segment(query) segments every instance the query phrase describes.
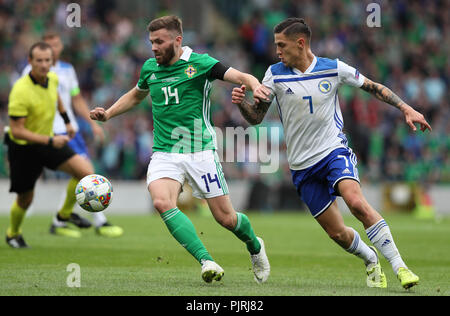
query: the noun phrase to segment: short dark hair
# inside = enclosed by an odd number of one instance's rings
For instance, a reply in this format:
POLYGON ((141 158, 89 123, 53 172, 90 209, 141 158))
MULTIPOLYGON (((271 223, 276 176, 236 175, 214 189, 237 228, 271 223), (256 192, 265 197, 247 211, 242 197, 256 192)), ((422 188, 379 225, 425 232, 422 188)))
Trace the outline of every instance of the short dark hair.
POLYGON ((41 50, 45 50, 49 49, 52 53, 52 57, 53 55, 53 51, 50 45, 45 42, 41 41, 39 42, 37 42, 32 45, 29 50, 29 58, 32 59, 33 57, 33 52, 35 48, 39 48, 41 50))
POLYGON ((169 31, 173 31, 177 32, 178 35, 183 35, 182 24, 182 22, 180 18, 174 15, 169 15, 171 16, 164 16, 153 20, 149 23, 147 28, 149 32, 158 31, 156 30, 162 29, 166 29, 169 31))
POLYGON ((288 37, 292 37, 293 35, 297 35, 302 34, 306 35, 308 42, 310 42, 312 33, 310 28, 305 22, 303 18, 288 18, 280 23, 274 27, 274 32, 275 34, 282 33, 288 37))

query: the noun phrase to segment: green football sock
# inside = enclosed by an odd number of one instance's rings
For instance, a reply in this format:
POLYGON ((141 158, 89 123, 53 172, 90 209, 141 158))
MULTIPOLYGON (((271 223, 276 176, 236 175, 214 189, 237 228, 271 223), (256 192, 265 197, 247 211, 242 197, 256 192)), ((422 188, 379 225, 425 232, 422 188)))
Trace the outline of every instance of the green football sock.
POLYGON ((71 213, 73 212, 73 208, 76 202, 75 190, 78 183, 78 180, 72 177, 68 183, 66 190, 66 196, 65 201, 62 207, 59 211, 58 213, 61 217, 66 219, 70 217, 71 213))
POLYGON ((12 237, 20 234, 22 232, 21 231, 20 227, 23 221, 24 215, 25 217, 26 210, 20 207, 17 203, 17 201, 14 201, 11 208, 10 217, 10 225, 7 231, 7 233, 8 237, 12 237))
POLYGON ((209 260, 213 261, 213 259, 208 252, 199 238, 197 234, 194 226, 188 217, 177 208, 175 208, 162 213, 161 216, 170 232, 173 236, 201 265, 202 260, 209 260))
POLYGON ((236 212, 237 216, 237 223, 235 228, 234 228, 233 232, 242 242, 246 243, 247 249, 252 255, 260 253, 261 246, 254 232, 250 222, 247 216, 242 213, 236 212))

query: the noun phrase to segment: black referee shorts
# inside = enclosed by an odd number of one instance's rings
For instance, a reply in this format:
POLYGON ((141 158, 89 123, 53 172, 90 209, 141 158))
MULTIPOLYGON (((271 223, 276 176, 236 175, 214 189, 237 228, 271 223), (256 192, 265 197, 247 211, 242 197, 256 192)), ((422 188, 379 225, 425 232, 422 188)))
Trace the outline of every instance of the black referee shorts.
POLYGON ((32 144, 34 145, 19 145, 9 139, 8 135, 5 135, 5 142, 8 146, 8 157, 10 168, 10 177, 11 183, 10 188, 10 192, 23 193, 34 189, 36 182, 42 172, 44 167, 55 170, 63 163, 76 154, 67 144, 63 147, 59 149, 49 146, 32 144))

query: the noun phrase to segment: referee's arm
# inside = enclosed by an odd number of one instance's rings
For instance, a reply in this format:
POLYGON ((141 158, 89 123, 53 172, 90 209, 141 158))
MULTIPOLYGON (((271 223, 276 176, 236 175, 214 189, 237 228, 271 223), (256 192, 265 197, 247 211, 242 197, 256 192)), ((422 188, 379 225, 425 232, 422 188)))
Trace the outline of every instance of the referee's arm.
POLYGON ((26 140, 27 142, 45 145, 49 143, 49 136, 42 135, 32 132, 25 127, 27 117, 10 117, 10 121, 9 123, 10 129, 12 134, 15 139, 26 140))
POLYGON ((66 144, 70 140, 68 136, 64 135, 60 135, 52 137, 46 136, 47 135, 42 135, 32 132, 25 127, 27 117, 10 117, 9 124, 11 133, 15 139, 25 140, 30 143, 45 145, 51 145, 57 148, 60 148, 66 144))
POLYGON ((58 111, 62 117, 64 121, 66 127, 66 131, 68 135, 71 139, 75 136, 76 133, 75 130, 70 122, 70 120, 67 114, 66 110, 60 97, 58 93, 58 103, 57 101, 58 107, 58 111))

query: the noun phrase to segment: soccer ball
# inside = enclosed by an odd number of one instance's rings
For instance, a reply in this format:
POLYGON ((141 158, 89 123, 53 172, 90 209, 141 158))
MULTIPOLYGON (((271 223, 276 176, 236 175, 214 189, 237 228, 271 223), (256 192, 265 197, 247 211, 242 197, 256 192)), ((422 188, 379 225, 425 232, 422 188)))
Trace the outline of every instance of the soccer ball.
POLYGON ((105 210, 109 205, 111 203, 113 190, 112 186, 108 179, 100 175, 92 174, 87 176, 80 180, 76 187, 75 194, 77 202, 81 207, 87 211, 92 212, 99 212, 105 210))

